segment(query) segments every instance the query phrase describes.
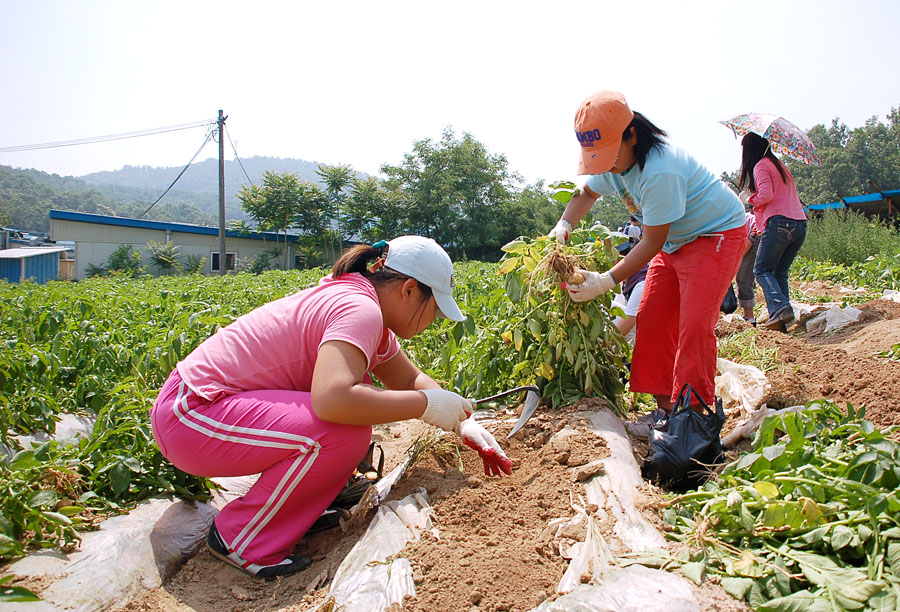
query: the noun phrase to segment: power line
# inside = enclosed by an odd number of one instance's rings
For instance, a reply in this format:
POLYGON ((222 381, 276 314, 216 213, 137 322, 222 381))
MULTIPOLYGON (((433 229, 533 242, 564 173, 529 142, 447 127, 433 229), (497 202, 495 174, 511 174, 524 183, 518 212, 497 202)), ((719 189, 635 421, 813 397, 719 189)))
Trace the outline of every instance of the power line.
POLYGON ((203 143, 191 159, 161 195, 145 210, 141 216, 143 217, 162 199, 181 177, 195 160, 206 145, 213 137, 214 131, 210 129, 203 143))
POLYGON ((194 122, 117 134, 64 141, 36 144, 12 146, 8 147, 0 147, 0 153, 18 152, 23 151, 79 145, 116 140, 139 137, 194 128, 204 126, 213 125, 217 122, 214 120, 205 120, 194 122))
POLYGON ((244 175, 250 184, 254 185, 253 181, 249 176, 244 167, 240 158, 237 153, 235 145, 230 137, 230 133, 226 126, 224 130, 232 147, 235 157, 238 161, 240 167, 244 175))

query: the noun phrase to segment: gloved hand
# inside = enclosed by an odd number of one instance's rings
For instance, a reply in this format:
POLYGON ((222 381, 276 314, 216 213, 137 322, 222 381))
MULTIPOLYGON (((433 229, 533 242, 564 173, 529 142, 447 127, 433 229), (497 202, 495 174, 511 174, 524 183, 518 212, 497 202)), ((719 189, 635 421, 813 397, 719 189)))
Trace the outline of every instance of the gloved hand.
POLYGON ((507 457, 492 434, 475 421, 474 417, 470 417, 460 423, 455 430, 465 444, 477 452, 483 460, 485 475, 494 475, 501 476, 501 472, 511 475, 511 462, 507 457))
POLYGON ((568 284, 565 287, 573 301, 578 302, 586 302, 604 293, 613 289, 617 284, 610 272, 606 272, 602 273, 580 269, 576 269, 576 273, 581 273, 585 278, 584 282, 576 285, 568 284))
POLYGON ((573 228, 570 222, 561 218, 547 236, 555 239, 561 244, 565 244, 573 228))
POLYGON ((454 392, 442 389, 425 389, 419 391, 426 396, 427 402, 426 408, 420 419, 427 423, 441 428, 446 431, 455 431, 459 423, 467 419, 474 408, 473 402, 454 392))
POLYGON ((745 205, 749 204, 749 199, 754 194, 750 191, 746 190, 742 190, 738 196, 741 202, 745 205))

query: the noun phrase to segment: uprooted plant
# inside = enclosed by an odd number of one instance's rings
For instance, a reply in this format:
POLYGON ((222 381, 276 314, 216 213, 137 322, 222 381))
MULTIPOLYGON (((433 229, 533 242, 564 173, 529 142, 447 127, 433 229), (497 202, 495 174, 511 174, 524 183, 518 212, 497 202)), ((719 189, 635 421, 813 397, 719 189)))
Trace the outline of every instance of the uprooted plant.
POLYGON ((584 303, 575 303, 563 288, 564 283, 578 284, 584 280, 576 269, 600 271, 609 269, 619 258, 612 235, 606 227, 596 225, 589 229, 575 228, 565 246, 546 236, 535 238, 520 237, 501 248, 505 253, 499 267, 499 273, 505 275, 505 292, 515 306, 514 315, 507 320, 500 335, 519 360, 512 372, 520 382, 537 384, 554 407, 573 403, 585 396, 605 397, 612 410, 622 413, 621 398, 624 388, 620 375, 630 349, 614 324, 615 316, 623 313, 612 306, 612 292, 584 303))

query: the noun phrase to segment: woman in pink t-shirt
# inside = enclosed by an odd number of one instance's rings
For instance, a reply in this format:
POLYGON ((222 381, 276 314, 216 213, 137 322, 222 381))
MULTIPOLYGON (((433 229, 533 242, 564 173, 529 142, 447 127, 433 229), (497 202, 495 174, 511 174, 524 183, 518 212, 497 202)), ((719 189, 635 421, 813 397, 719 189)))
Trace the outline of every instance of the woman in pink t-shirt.
POLYGON ((763 325, 770 329, 784 331, 786 324, 794 319, 793 309, 789 301, 788 271, 805 239, 807 222, 790 170, 771 152, 768 140, 753 133, 749 133, 742 138, 742 161, 739 180, 740 198, 745 204, 752 204, 758 230, 761 235, 753 270, 755 276, 763 291, 767 303, 768 319, 763 325))
POLYGON ((291 552, 316 521, 336 515, 327 511, 369 448, 372 425, 414 418, 456 433, 482 456, 486 473, 510 473, 510 463, 492 435, 470 418, 472 402, 441 387, 406 358, 395 337, 412 338, 440 316, 461 322, 464 318, 452 296, 453 268, 448 254, 431 239, 404 235, 387 243, 354 247, 343 255, 318 285, 264 305, 240 317, 202 343, 175 367, 150 412, 154 437, 163 455, 182 471, 205 477, 261 474, 247 494, 226 504, 213 522, 206 543, 213 555, 255 576, 268 579, 303 571, 311 561, 291 552), (373 386, 368 373, 375 375, 385 388, 373 386))

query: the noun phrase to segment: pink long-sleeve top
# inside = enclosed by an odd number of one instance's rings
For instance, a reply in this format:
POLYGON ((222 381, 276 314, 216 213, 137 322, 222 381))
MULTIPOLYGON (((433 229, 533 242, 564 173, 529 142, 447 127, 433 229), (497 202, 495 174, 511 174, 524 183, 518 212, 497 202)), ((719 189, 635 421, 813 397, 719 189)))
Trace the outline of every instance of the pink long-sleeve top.
POLYGON ((763 231, 769 218, 778 215, 793 219, 802 220, 806 219, 795 185, 793 177, 786 166, 782 166, 787 180, 783 180, 774 163, 769 158, 762 158, 753 169, 756 191, 748 200, 753 206, 753 212, 756 218, 756 222, 759 232, 763 231))

